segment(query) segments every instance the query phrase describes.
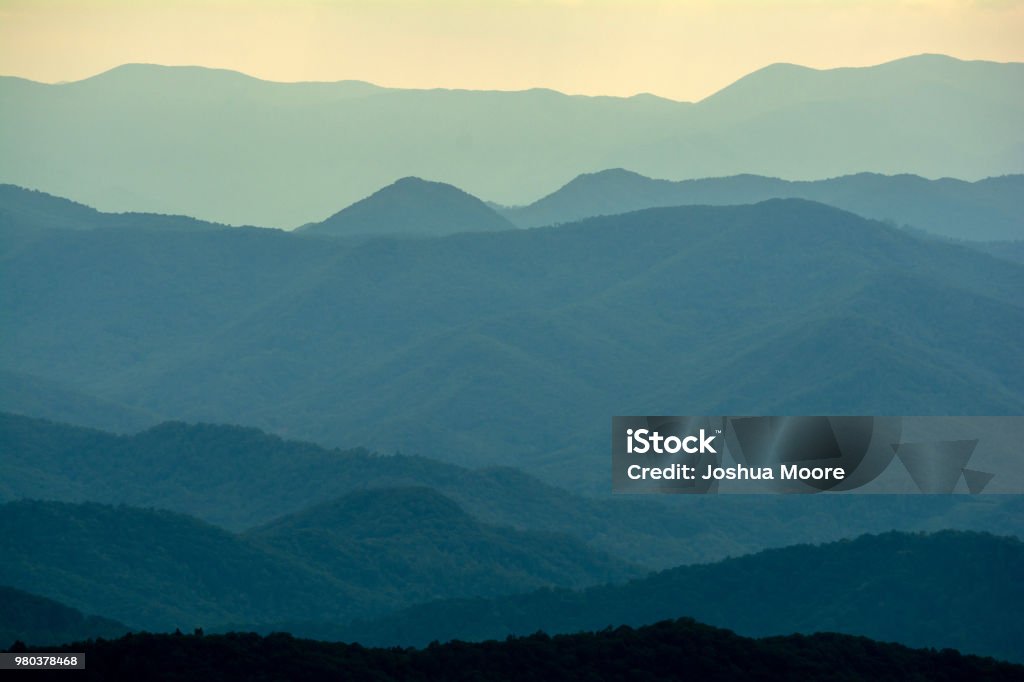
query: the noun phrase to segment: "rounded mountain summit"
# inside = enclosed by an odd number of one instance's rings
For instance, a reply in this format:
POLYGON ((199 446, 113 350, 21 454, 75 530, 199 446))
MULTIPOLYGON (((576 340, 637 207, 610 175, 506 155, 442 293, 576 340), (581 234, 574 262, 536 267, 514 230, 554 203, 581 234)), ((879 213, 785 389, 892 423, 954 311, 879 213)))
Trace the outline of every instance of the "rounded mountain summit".
POLYGON ((429 181, 414 177, 405 177, 336 213, 321 222, 304 225, 297 230, 310 234, 341 236, 395 234, 425 236, 436 236, 475 231, 495 231, 516 229, 514 225, 479 199, 449 184, 429 181))

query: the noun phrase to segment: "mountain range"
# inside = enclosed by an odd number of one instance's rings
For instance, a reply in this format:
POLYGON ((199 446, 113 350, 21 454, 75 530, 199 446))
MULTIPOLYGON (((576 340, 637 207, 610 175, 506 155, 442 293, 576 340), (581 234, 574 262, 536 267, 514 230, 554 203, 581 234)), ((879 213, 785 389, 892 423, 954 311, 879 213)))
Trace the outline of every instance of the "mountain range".
POLYGON ((274 524, 301 522, 313 508, 335 515, 340 500, 361 499, 368 506, 375 498, 355 497, 369 490, 407 488, 432 490, 453 502, 435 501, 441 512, 452 514, 451 502, 484 525, 574 538, 630 564, 658 569, 713 560, 799 542, 821 542, 891 529, 926 530, 953 528, 1010 534, 1018 532, 1022 501, 1012 496, 930 496, 750 497, 587 497, 545 483, 509 467, 468 469, 419 456, 379 455, 360 450, 328 450, 312 444, 286 440, 251 429, 223 425, 166 423, 128 437, 36 419, 0 414, 0 502, 37 499, 163 509, 197 518, 237 534, 261 533, 274 524), (654 518, 686 517, 686 524, 651 523, 654 518))
MULTIPOLYGON (((656 208, 543 229, 464 233, 431 239, 386 238, 326 240, 273 230, 227 229, 188 233, 113 230, 4 232, 0 239, 0 321, 8 332, 0 340, 0 369, 47 394, 85 395, 127 411, 197 421, 241 423, 333 446, 417 453, 462 464, 514 466, 576 490, 605 491, 606 425, 593 416, 671 411, 686 414, 1019 414, 1024 408, 1024 367, 1016 347, 1024 332, 1024 267, 965 247, 932 240, 820 204, 790 198, 745 206, 656 208)), ((40 403, 30 395, 6 398, 8 410, 25 412, 13 402, 40 403)))
POLYGON ((441 494, 426 488, 364 490, 236 536, 182 515, 130 507, 22 501, 0 505, 5 560, 0 567, 0 583, 15 586, 0 615, 0 629, 12 639, 53 644, 69 633, 114 634, 128 627, 106 618, 83 618, 75 609, 112 615, 138 628, 282 631, 332 641, 358 642, 370 646, 422 646, 437 640, 477 641, 533 632, 567 633, 688 616, 750 636, 836 631, 916 646, 945 647, 1019 661, 1024 632, 1007 605, 1021 600, 1015 578, 1024 566, 1024 546, 1018 538, 949 531, 930 534, 885 533, 814 546, 797 545, 704 564, 686 565, 647 575, 564 537, 517 531, 479 524, 441 494))
POLYGON ((659 206, 749 204, 776 198, 802 198, 841 208, 865 217, 913 227, 936 236, 973 241, 1018 240, 1024 238, 1024 222, 1018 198, 1024 191, 1024 175, 995 177, 971 183, 952 179, 931 180, 911 175, 888 176, 864 173, 825 180, 792 182, 774 178, 746 175, 675 182, 651 179, 622 169, 614 169, 579 176, 563 187, 528 206, 498 209, 502 214, 522 228, 574 221, 594 216, 616 214, 659 206))
POLYGON ((921 55, 871 67, 821 70, 775 63, 700 101, 570 96, 547 90, 508 92, 392 89, 361 82, 274 83, 215 68, 126 65, 81 81, 49 85, 0 76, 0 273, 0 645, 86 653, 96 678, 506 679, 527 668, 539 679, 646 678, 1012 679, 1020 668, 952 651, 1024 662, 1024 630, 1013 607, 1022 601, 1024 497, 1009 495, 610 495, 607 420, 629 414, 946 415, 941 426, 903 430, 896 476, 917 477, 902 444, 950 437, 973 419, 1000 459, 990 492, 1005 490, 1019 437, 991 416, 1024 414, 1024 214, 1024 66, 921 55))
MULTIPOLYGON (((1024 174, 990 178, 972 183, 951 179, 931 180, 911 175, 890 176, 866 173, 823 180, 798 182, 748 175, 675 182, 648 178, 622 168, 581 175, 552 193, 527 206, 509 207, 486 203, 454 186, 413 177, 403 178, 323 220, 301 226, 296 230, 305 234, 341 237, 406 236, 435 237, 463 232, 496 231, 572 222, 595 216, 619 214, 654 207, 749 204, 778 198, 798 198, 820 202, 928 236, 957 240, 1000 256, 1024 243, 1024 221, 1017 207, 1017 196, 1024 191, 1024 174)), ((186 231, 222 229, 228 226, 195 220, 186 216, 131 213, 103 213, 57 196, 4 184, 0 188, 0 234, 28 238, 40 231, 56 229, 95 229, 153 231, 186 231)))
POLYGON ((750 636, 839 631, 917 647, 953 648, 965 652, 1024 662, 1024 628, 1006 604, 1024 601, 1024 592, 1015 577, 1024 569, 1024 544, 1020 539, 983 534, 943 532, 930 535, 890 533, 816 546, 798 545, 712 563, 678 567, 619 585, 600 586, 578 591, 544 589, 530 594, 491 599, 455 599, 414 606, 379 620, 340 628, 297 627, 293 632, 336 641, 354 641, 377 646, 424 646, 435 640, 481 641, 542 631, 551 634, 594 630, 623 624, 636 626, 684 616, 750 636))
POLYGON ((186 214, 222 223, 291 226, 318 221, 401 177, 413 175, 452 184, 480 197, 508 205, 526 204, 581 174, 621 166, 652 177, 683 179, 752 173, 801 181, 868 171, 969 179, 1024 172, 1024 139, 1018 122, 1024 115, 1024 64, 957 60, 939 55, 919 55, 871 67, 818 70, 780 63, 756 71, 698 103, 682 103, 646 95, 629 98, 570 96, 547 90, 512 92, 386 89, 359 82, 274 84, 224 70, 129 64, 78 82, 49 85, 8 77, 0 79, 0 182, 42 189, 106 210, 186 214))
POLYGON ((255 623, 312 619, 343 622, 442 597, 462 595, 495 596, 550 585, 578 586, 619 580, 640 574, 638 569, 590 548, 569 536, 501 528, 478 523, 441 494, 422 488, 368 490, 239 536, 184 515, 153 509, 21 500, 0 505, 0 526, 3 530, 0 583, 49 598, 89 613, 101 613, 137 628, 164 630, 238 622, 255 623))

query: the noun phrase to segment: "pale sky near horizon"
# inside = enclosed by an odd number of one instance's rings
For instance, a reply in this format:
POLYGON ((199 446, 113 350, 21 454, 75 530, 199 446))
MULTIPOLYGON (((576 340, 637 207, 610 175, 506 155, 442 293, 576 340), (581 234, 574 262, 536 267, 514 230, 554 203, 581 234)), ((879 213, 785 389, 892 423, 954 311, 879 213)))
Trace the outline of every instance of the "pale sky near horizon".
POLYGON ((819 68, 871 65, 927 51, 967 59, 1024 62, 1024 0, 374 0, 0 0, 0 74, 51 82, 82 79, 124 63, 188 64, 233 69, 264 79, 283 81, 356 79, 393 87, 435 87, 514 90, 544 86, 573 94, 629 96, 644 91, 680 100, 697 100, 770 63, 789 62, 819 68))

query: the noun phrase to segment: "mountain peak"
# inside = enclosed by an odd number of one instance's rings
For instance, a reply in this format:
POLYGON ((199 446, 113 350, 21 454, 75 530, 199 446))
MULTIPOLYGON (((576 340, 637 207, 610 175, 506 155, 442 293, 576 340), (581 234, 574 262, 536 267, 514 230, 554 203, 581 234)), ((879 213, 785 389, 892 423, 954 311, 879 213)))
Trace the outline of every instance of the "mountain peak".
POLYGON ((479 199, 447 183, 426 180, 415 176, 405 176, 321 222, 300 227, 308 233, 339 236, 382 234, 400 234, 426 236, 438 236, 462 232, 509 230, 514 226, 479 199))

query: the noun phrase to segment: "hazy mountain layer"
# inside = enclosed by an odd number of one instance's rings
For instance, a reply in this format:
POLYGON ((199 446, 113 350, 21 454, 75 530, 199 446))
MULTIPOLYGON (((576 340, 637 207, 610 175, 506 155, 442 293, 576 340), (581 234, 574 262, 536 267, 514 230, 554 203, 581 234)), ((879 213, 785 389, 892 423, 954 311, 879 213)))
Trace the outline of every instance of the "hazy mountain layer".
POLYGON ((95 397, 83 392, 67 388, 55 382, 40 379, 17 372, 2 370, 0 374, 0 410, 10 410, 17 414, 23 414, 118 432, 133 432, 154 424, 160 420, 155 415, 95 397))
POLYGON ((853 212, 865 217, 908 225, 934 235, 965 240, 1014 240, 1024 238, 1024 215, 1019 209, 1019 198, 1024 192, 1024 174, 991 178, 972 183, 952 179, 930 180, 910 175, 890 176, 862 174, 809 182, 790 182, 774 178, 747 175, 676 182, 651 179, 620 168, 578 177, 558 190, 528 206, 502 209, 502 213, 518 225, 524 227, 569 222, 593 216, 615 214, 659 206, 748 204, 775 198, 799 198, 817 201, 853 212))
POLYGON ((88 206, 42 192, 6 184, 0 184, 0 229, 65 229, 78 230, 101 229, 125 229, 145 231, 193 231, 221 229, 226 225, 199 220, 182 215, 168 215, 149 213, 103 213, 88 206))
POLYGON ((780 64, 761 69, 695 105, 646 96, 627 98, 569 96, 547 90, 512 92, 382 89, 363 83, 269 83, 224 70, 128 65, 73 84, 46 85, 14 78, 0 78, 0 181, 64 195, 106 210, 181 213, 225 223, 288 226, 318 221, 399 178, 414 175, 459 186, 474 195, 509 205, 529 203, 582 173, 622 166, 649 176, 682 179, 750 173, 794 179, 814 179, 867 171, 972 179, 1024 171, 1024 65, 961 60, 926 54, 872 67, 819 70, 780 64))

